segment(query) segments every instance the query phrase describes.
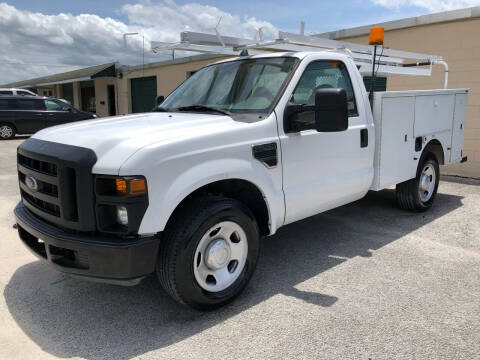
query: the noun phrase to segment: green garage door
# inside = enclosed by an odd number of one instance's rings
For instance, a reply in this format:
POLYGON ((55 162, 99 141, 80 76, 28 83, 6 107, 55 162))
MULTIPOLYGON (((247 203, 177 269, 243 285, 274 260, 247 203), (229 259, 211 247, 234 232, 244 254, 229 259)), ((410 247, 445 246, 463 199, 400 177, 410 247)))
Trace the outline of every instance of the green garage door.
POLYGON ((155 105, 155 101, 157 94, 157 83, 156 76, 151 77, 147 77, 131 79, 131 86, 132 108, 132 113, 148 112, 152 110, 155 105))

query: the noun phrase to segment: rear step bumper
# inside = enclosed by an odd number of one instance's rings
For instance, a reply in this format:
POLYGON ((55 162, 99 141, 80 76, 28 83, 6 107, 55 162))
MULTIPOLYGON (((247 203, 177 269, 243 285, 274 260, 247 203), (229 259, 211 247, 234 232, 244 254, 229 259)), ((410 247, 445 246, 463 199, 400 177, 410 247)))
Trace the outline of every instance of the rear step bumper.
POLYGON ((40 259, 45 261, 58 270, 62 272, 99 281, 123 285, 134 285, 154 271, 158 253, 159 237, 153 236, 136 239, 125 239, 103 236, 70 234, 39 219, 28 210, 23 203, 19 203, 14 210, 20 238, 30 251, 40 259))

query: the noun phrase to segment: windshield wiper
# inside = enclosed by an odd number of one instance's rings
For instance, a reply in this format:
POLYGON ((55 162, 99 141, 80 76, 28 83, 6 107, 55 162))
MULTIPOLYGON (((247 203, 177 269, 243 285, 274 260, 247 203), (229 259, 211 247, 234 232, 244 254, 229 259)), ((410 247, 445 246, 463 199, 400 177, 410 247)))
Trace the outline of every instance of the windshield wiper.
POLYGON ((165 108, 158 106, 160 107, 157 107, 152 111, 157 112, 167 112, 171 111, 167 108, 165 108))
POLYGON ((198 105, 185 106, 177 108, 178 111, 205 111, 216 112, 225 115, 231 116, 231 114, 229 111, 216 108, 208 106, 197 104, 198 105))

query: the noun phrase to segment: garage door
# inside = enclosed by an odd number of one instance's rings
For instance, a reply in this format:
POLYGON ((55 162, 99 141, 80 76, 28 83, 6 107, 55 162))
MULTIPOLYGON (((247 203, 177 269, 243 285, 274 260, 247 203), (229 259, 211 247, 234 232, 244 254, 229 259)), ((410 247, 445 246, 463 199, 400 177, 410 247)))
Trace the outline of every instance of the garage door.
POLYGON ((151 77, 147 77, 131 79, 131 86, 132 108, 133 113, 145 112, 149 112, 154 108, 155 104, 155 99, 157 95, 157 85, 156 76, 151 77))

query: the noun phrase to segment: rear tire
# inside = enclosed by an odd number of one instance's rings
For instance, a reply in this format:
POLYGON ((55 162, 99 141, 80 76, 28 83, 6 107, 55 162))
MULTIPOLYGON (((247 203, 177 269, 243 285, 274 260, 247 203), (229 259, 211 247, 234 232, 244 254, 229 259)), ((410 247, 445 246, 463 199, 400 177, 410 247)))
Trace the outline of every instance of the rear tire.
POLYGON ((15 129, 11 124, 5 123, 0 123, 0 140, 8 140, 14 138, 14 137, 16 133, 15 129))
POLYGON ((239 201, 223 197, 212 196, 193 200, 177 212, 167 226, 161 239, 159 255, 156 267, 157 276, 163 288, 177 301, 198 310, 211 310, 219 307, 231 301, 242 292, 252 276, 257 262, 259 246, 259 229, 255 218, 249 209, 239 201))
POLYGON ((428 210, 432 205, 436 196, 438 188, 440 175, 439 166, 437 159, 432 153, 426 153, 420 160, 417 170, 417 174, 416 178, 407 181, 396 185, 396 193, 397 205, 402 209, 415 212, 422 212, 428 210))

